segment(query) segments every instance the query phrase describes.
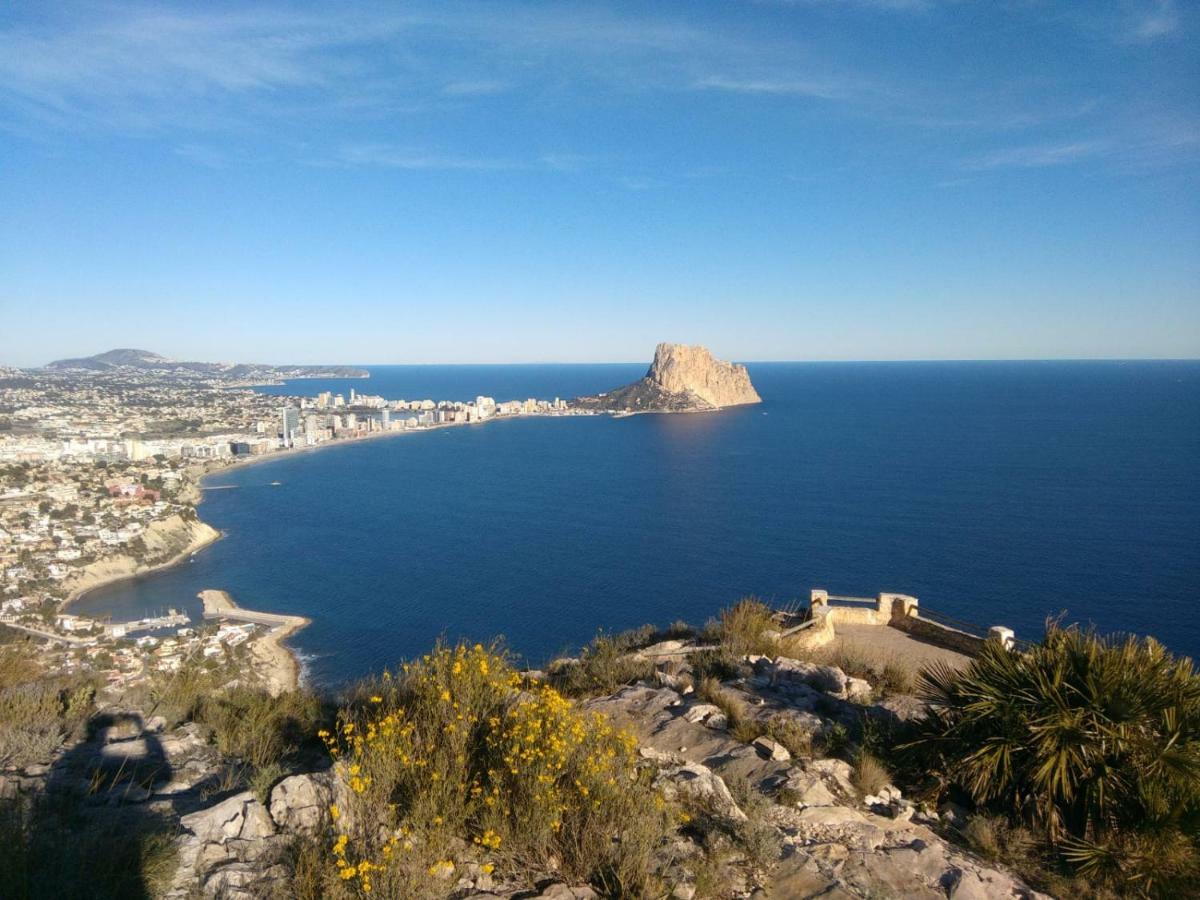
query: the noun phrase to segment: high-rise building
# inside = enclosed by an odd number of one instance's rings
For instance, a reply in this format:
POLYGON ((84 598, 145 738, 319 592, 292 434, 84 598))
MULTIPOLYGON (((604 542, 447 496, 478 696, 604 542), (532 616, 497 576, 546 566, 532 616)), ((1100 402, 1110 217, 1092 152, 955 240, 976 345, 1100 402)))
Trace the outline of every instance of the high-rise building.
POLYGON ((286 406, 281 409, 282 433, 282 438, 283 446, 288 447, 294 446, 294 437, 300 426, 300 412, 296 407, 286 406))
POLYGON ((125 450, 127 458, 132 461, 140 461, 145 459, 152 455, 143 443, 139 437, 131 437, 125 440, 125 450))

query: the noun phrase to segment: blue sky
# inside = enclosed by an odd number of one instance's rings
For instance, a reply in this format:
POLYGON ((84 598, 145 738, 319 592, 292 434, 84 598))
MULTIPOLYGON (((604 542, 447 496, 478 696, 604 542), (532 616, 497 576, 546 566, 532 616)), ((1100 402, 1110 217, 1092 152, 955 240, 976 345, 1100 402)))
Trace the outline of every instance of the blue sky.
POLYGON ((7 3, 0 10, 0 363, 29 365, 118 346, 139 346, 179 358, 292 362, 480 362, 645 360, 659 339, 706 343, 720 355, 741 360, 1200 356, 1200 7, 1180 0, 827 0, 688 2, 666 3, 481 3, 98 5, 7 3))

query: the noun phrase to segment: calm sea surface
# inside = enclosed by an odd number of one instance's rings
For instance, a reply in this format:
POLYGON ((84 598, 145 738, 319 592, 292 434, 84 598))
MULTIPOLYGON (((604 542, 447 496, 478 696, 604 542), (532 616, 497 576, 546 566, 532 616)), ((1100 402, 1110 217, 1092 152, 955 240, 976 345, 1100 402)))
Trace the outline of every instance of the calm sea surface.
MULTIPOLYGON (((984 625, 1004 623, 1035 639, 1048 615, 1156 635, 1178 653, 1200 654, 1200 362, 750 364, 763 405, 700 415, 524 419, 402 435, 298 455, 211 476, 207 484, 237 486, 208 492, 199 513, 226 537, 174 570, 100 590, 81 601, 78 612, 125 618, 172 604, 198 611, 197 591, 224 588, 248 608, 309 615, 315 622, 295 639, 315 681, 332 684, 422 652, 438 637, 482 639, 499 634, 534 663, 587 641, 596 631, 683 619, 700 622, 746 593, 782 603, 807 596, 810 587, 867 595, 886 590, 916 594, 929 608, 984 625)), ((372 367, 370 381, 299 381, 271 393, 363 390, 390 398, 567 397, 616 387, 644 373, 640 365, 372 367)))

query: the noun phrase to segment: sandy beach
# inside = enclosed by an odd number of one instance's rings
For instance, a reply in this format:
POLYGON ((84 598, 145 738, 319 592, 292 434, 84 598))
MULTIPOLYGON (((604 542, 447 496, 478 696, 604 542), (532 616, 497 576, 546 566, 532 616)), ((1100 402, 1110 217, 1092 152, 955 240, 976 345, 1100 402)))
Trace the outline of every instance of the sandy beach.
MULTIPOLYGON (((450 428, 484 426, 497 421, 513 421, 531 418, 570 418, 579 414, 547 413, 526 413, 521 415, 495 416, 483 420, 470 422, 447 422, 430 424, 414 429, 404 429, 372 432, 351 438, 336 438, 312 445, 297 446, 235 460, 230 462, 224 461, 199 467, 203 473, 201 479, 217 475, 222 472, 266 462, 283 459, 293 455, 321 451, 329 448, 351 446, 359 442, 426 433, 450 428)), ((601 415, 609 413, 587 413, 587 415, 601 415)))
POLYGON ((270 692, 275 695, 298 689, 300 681, 300 666, 295 656, 283 643, 288 637, 310 624, 311 620, 305 617, 255 611, 241 608, 226 591, 206 589, 197 594, 203 603, 205 617, 249 622, 270 626, 266 633, 252 640, 250 647, 259 674, 270 692))

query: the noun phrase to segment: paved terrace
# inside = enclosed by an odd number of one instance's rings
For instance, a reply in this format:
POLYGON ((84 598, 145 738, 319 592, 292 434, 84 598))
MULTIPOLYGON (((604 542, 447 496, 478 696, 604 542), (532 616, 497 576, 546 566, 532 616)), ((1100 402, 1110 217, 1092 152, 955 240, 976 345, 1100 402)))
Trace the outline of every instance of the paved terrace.
POLYGON ((929 610, 922 610, 916 596, 883 592, 874 598, 833 595, 822 589, 813 589, 807 622, 788 631, 813 648, 824 647, 834 651, 854 652, 858 656, 895 663, 914 673, 934 662, 962 669, 992 640, 1007 648, 1018 651, 1026 643, 1017 641, 1012 630, 1000 625, 981 627, 929 610))
POLYGON ((833 641, 828 645, 831 651, 850 651, 871 659, 897 663, 913 673, 934 662, 943 662, 955 668, 964 668, 970 661, 970 656, 942 647, 893 627, 862 624, 837 624, 833 641))

